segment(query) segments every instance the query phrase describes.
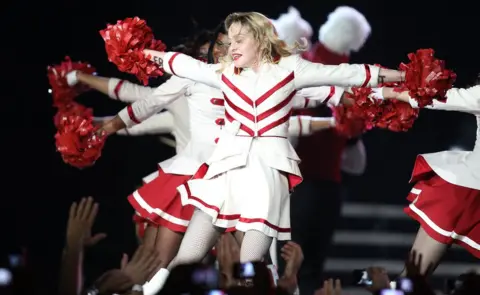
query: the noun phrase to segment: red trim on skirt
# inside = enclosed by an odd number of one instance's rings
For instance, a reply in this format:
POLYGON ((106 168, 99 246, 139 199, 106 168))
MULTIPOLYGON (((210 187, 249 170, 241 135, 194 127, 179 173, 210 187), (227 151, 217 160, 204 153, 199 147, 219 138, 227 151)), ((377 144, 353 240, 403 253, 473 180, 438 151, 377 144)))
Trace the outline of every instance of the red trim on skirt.
POLYGON ((443 179, 434 172, 422 156, 418 156, 415 165, 413 173, 412 180, 416 182, 407 198, 412 203, 403 210, 411 217, 419 222, 427 234, 438 242, 445 244, 451 244, 456 243, 467 249, 470 253, 480 259, 480 191, 470 188, 459 186, 448 182, 443 179))
POLYGON ((167 174, 159 167, 159 175, 152 181, 144 185, 132 194, 128 196, 128 200, 137 213, 136 222, 147 222, 153 225, 166 227, 173 231, 180 232, 185 232, 194 210, 194 207, 190 205, 184 206, 182 205, 180 196, 176 188, 185 183, 192 177, 187 175, 167 174))
MULTIPOLYGON (((221 220, 232 221, 236 220, 237 222, 248 223, 261 223, 280 233, 290 233, 292 228, 282 228, 273 224, 262 218, 244 218, 239 214, 219 214, 220 208, 210 204, 208 204, 199 198, 192 195, 189 187, 188 183, 185 183, 185 188, 187 192, 188 198, 194 200, 200 204, 205 207, 216 211, 218 215, 217 214, 217 219, 221 220)), ((203 178, 206 174, 209 168, 208 164, 204 163, 200 167, 192 178, 193 179, 199 179, 203 178)), ((302 182, 302 178, 296 175, 288 174, 289 186, 292 190, 296 186, 302 182)), ((233 232, 237 230, 235 226, 225 228, 227 232, 233 232)))

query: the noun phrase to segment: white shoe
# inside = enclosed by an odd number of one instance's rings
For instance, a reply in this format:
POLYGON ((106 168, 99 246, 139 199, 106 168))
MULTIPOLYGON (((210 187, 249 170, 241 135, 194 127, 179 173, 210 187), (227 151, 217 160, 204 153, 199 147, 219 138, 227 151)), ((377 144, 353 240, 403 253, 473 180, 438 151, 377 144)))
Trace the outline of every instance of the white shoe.
POLYGON ((143 285, 143 294, 146 295, 154 295, 158 293, 163 287, 169 275, 169 271, 167 269, 163 268, 162 268, 155 274, 151 280, 143 285))

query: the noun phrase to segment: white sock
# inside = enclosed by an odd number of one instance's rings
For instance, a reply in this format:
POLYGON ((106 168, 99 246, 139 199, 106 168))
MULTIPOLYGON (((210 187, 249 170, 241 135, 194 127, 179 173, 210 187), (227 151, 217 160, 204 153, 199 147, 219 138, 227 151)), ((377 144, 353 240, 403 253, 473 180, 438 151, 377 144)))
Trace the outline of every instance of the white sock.
POLYGON ((167 269, 163 268, 162 268, 155 274, 151 280, 143 285, 143 294, 146 295, 154 295, 158 293, 163 287, 169 275, 169 271, 167 269))
POLYGON ((278 239, 274 238, 270 247, 269 251, 272 263, 275 267, 278 267, 277 250, 277 240, 278 239))

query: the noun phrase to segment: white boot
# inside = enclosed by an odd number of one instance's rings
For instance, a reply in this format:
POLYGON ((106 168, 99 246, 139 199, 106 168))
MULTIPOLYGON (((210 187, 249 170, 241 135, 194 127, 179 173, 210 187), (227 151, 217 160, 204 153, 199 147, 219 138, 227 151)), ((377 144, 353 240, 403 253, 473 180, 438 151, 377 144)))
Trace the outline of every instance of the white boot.
POLYGON ((143 294, 146 295, 154 295, 158 293, 163 287, 169 275, 169 271, 167 269, 163 268, 162 268, 155 274, 151 280, 143 285, 143 294))

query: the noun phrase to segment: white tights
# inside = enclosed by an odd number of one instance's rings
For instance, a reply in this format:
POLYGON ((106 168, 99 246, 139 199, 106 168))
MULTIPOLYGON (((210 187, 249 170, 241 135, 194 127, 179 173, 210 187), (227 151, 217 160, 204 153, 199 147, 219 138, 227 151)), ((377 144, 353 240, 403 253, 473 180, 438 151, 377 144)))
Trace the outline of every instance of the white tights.
MULTIPOLYGON (((200 262, 216 243, 220 235, 224 232, 224 228, 218 228, 212 224, 212 218, 207 214, 202 211, 197 209, 194 213, 184 236, 177 255, 169 265, 167 269, 172 270, 176 265, 200 262)), ((240 262, 256 261, 260 261, 268 251, 272 242, 272 238, 259 231, 253 230, 245 232, 240 251, 240 262)))

